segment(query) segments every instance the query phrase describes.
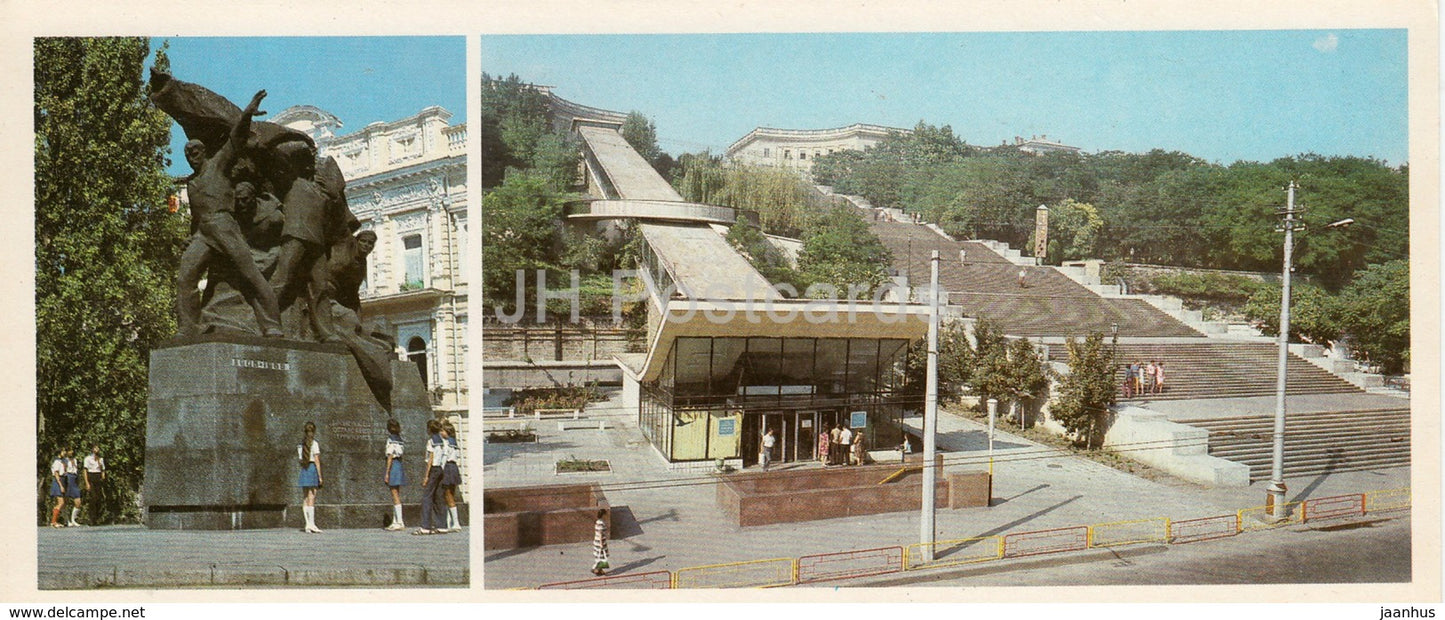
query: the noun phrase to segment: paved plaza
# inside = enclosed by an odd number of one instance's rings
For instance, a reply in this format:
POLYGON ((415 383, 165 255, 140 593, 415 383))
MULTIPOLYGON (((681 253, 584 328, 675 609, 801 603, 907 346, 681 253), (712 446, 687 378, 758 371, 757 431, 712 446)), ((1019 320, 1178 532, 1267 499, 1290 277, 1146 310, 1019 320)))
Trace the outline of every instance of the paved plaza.
MULTIPOLYGON (((490 488, 584 482, 599 482, 613 507, 616 533, 610 547, 614 576, 697 566, 918 543, 919 513, 916 507, 898 513, 742 528, 727 519, 715 504, 714 474, 672 472, 614 400, 589 406, 588 415, 608 419, 609 430, 559 430, 555 421, 534 421, 539 441, 528 444, 487 444, 484 483, 490 488), (555 475, 554 461, 570 457, 611 460, 612 473, 555 475)), ((1153 482, 1001 431, 996 434, 994 503, 993 507, 937 511, 937 540, 945 540, 1155 517, 1182 519, 1228 514, 1264 503, 1266 482, 1238 488, 1208 488, 1171 478, 1153 482)), ((590 542, 487 552, 483 568, 487 588, 516 588, 590 578, 591 546, 590 542)), ((1398 467, 1373 471, 1346 472, 1288 480, 1291 500, 1410 486, 1409 468, 1398 467)), ((940 415, 938 445, 946 453, 947 472, 987 469, 987 434, 985 426, 949 412, 940 415)), ((780 470, 820 467, 809 463, 776 466, 780 470)), ((916 427, 919 419, 910 417, 904 423, 916 427)))
POLYGON ((39 528, 39 589, 247 587, 416 587, 469 585, 469 530, 442 535, 416 536, 377 529, 329 529, 321 534, 308 534, 292 529, 217 531, 185 530, 150 530, 137 525, 69 528, 39 528))

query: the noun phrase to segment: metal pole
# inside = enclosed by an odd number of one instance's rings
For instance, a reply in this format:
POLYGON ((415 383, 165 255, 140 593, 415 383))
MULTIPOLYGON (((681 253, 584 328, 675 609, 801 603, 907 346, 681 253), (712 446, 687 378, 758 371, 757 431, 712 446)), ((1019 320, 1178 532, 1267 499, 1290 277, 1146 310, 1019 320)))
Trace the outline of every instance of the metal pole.
POLYGON ((988 471, 991 486, 994 470, 994 443, 996 419, 997 409, 998 403, 997 399, 991 398, 986 400, 988 415, 988 449, 989 467, 988 471))
POLYGON ((1283 480, 1283 465, 1286 401, 1288 346, 1290 319, 1293 234, 1296 223, 1294 201, 1296 185, 1292 180, 1288 188, 1287 204, 1283 226, 1285 236, 1283 257, 1281 311, 1278 339, 1279 344, 1277 369, 1276 402, 1274 428, 1271 483, 1267 491, 1267 503, 1271 508, 1271 516, 1278 521, 1286 517, 1284 506, 1287 488, 1283 480))
POLYGON ((936 536, 935 521, 935 487, 938 473, 936 467, 936 448, 938 385, 939 279, 939 252, 935 249, 931 254, 931 270, 927 370, 923 433, 924 452, 922 502, 922 510, 920 524, 920 538, 925 562, 933 560, 933 544, 936 536))

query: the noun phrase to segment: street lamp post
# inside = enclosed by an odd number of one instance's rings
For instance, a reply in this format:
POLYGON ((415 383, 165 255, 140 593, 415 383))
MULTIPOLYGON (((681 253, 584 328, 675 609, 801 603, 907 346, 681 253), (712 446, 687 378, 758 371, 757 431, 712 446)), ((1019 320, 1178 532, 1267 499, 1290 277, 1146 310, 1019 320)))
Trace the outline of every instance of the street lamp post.
POLYGON ((1284 508, 1286 488, 1283 478, 1283 458, 1285 423, 1289 323, 1290 319, 1293 234, 1296 225, 1294 201, 1296 185, 1292 180, 1287 189, 1287 203, 1282 229, 1285 234, 1283 256, 1281 308, 1278 341, 1276 400, 1272 454, 1272 465, 1271 482, 1267 490, 1266 502, 1272 518, 1282 520, 1286 517, 1284 508))
POLYGON ((996 418, 998 402, 996 398, 990 398, 986 401, 988 416, 988 455, 989 497, 991 506, 992 489, 994 470, 994 443, 996 423, 996 418))
MULTIPOLYGON (((1276 402, 1273 439, 1271 483, 1267 490, 1266 503, 1272 519, 1279 520, 1286 518, 1285 499, 1287 488, 1283 480, 1283 462, 1286 404, 1288 345, 1290 322, 1292 259, 1295 230, 1304 231, 1303 223, 1295 217, 1295 191, 1298 185, 1292 180, 1287 190, 1287 204, 1281 229, 1285 234, 1283 257, 1281 306, 1278 339, 1279 346, 1277 368, 1276 402)), ((1348 226, 1354 222, 1351 217, 1328 224, 1325 229, 1348 226)))
POLYGON ((935 249, 931 254, 930 306, 927 351, 926 385, 923 430, 924 457, 921 519, 920 524, 920 541, 925 562, 933 559, 933 545, 936 536, 935 519, 935 501, 937 469, 935 461, 936 447, 938 384, 939 286, 939 252, 935 249))

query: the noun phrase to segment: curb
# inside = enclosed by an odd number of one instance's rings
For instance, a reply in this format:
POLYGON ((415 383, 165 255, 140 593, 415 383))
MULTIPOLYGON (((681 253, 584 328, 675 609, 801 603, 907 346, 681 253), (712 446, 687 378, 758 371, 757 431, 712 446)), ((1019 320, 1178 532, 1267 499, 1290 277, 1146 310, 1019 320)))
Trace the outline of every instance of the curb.
POLYGON ((38 590, 70 590, 116 588, 159 589, 207 587, 215 586, 236 588, 265 587, 464 587, 470 586, 469 569, 460 567, 431 567, 412 565, 382 567, 308 568, 289 569, 281 566, 233 566, 210 565, 203 567, 162 570, 115 567, 38 572, 38 590))

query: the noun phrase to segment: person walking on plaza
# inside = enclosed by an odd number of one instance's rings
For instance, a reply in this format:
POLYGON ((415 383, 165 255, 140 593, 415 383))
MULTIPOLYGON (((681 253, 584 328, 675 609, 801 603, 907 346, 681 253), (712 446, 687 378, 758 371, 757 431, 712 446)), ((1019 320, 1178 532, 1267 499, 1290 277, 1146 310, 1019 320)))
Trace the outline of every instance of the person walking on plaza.
POLYGON ((81 484, 79 478, 79 468, 72 449, 67 449, 65 460, 65 473, 64 477, 66 497, 70 499, 72 507, 66 526, 71 527, 77 527, 82 525, 77 521, 82 503, 81 484))
POLYGON ((851 454, 853 441, 853 434, 850 428, 844 426, 841 430, 839 436, 839 442, 840 464, 844 465, 848 465, 851 454))
POLYGON ((1145 366, 1142 361, 1135 363, 1135 393, 1141 395, 1145 393, 1143 387, 1145 366))
POLYGON ((50 468, 51 478, 49 496, 54 499, 55 504, 52 510, 49 525, 53 528, 64 527, 58 521, 65 502, 65 489, 64 485, 65 467, 65 452, 63 448, 52 463, 50 468))
POLYGON ((829 465, 830 433, 826 428, 820 431, 818 439, 817 455, 819 460, 825 467, 829 465))
POLYGON ((461 530, 456 501, 456 490, 462 481, 458 464, 460 453, 458 441, 455 428, 448 419, 440 422, 442 439, 446 443, 443 447, 443 471, 441 485, 447 509, 445 531, 450 532, 461 530))
POLYGON ((764 472, 768 471, 772 455, 772 451, 776 441, 773 429, 768 428, 761 439, 760 460, 761 465, 764 472))
POLYGON ((99 454, 99 446, 93 444, 91 453, 84 458, 83 465, 84 487, 90 509, 89 521, 93 524, 99 524, 101 520, 101 512, 107 492, 104 484, 105 480, 105 461, 99 454))
POLYGON ((402 465, 402 457, 404 453, 404 443, 401 437, 401 428, 399 423, 395 418, 387 420, 388 437, 385 446, 384 453, 386 460, 386 473, 384 477, 384 483, 389 487, 393 502, 393 513, 391 522, 385 529, 391 531, 399 531, 405 528, 402 511, 402 505, 400 497, 400 489, 405 483, 404 471, 402 465))
POLYGON ((1153 394, 1156 375, 1156 366, 1154 360, 1149 360, 1144 372, 1143 381, 1144 393, 1149 394, 1153 394))
POLYGON ((315 500, 317 491, 323 484, 319 454, 319 444, 316 439, 316 425, 308 420, 303 427, 304 434, 302 443, 297 446, 300 471, 298 478, 298 486, 303 490, 303 514, 305 523, 304 531, 308 533, 322 533, 315 523, 315 500))
POLYGON ((608 525, 606 521, 607 509, 600 509, 597 514, 597 519, 594 525, 594 539, 593 544, 594 562, 592 573, 598 576, 603 576, 610 567, 608 552, 608 525))
POLYGON ((852 465, 864 465, 864 460, 865 449, 864 442, 864 437, 861 431, 854 436, 852 446, 852 465))
POLYGON ((1162 394, 1164 390, 1165 380, 1165 373, 1164 362, 1160 361, 1156 368, 1155 375, 1155 394, 1162 394))
POLYGON ((1132 365, 1119 365, 1123 371, 1122 393, 1124 398, 1131 398, 1133 395, 1133 388, 1134 382, 1132 365))
POLYGON ((423 492, 421 508, 422 512, 422 523, 420 528, 412 533, 415 535, 427 535, 439 533, 435 527, 439 516, 437 506, 440 496, 439 491, 443 475, 444 459, 444 444, 440 436, 440 425, 436 419, 428 419, 427 424, 428 441, 425 456, 426 466, 422 482, 423 492))
POLYGON ((1026 288, 1026 281, 1027 271, 1025 267, 1021 267, 1018 273, 1018 288, 1026 288))

